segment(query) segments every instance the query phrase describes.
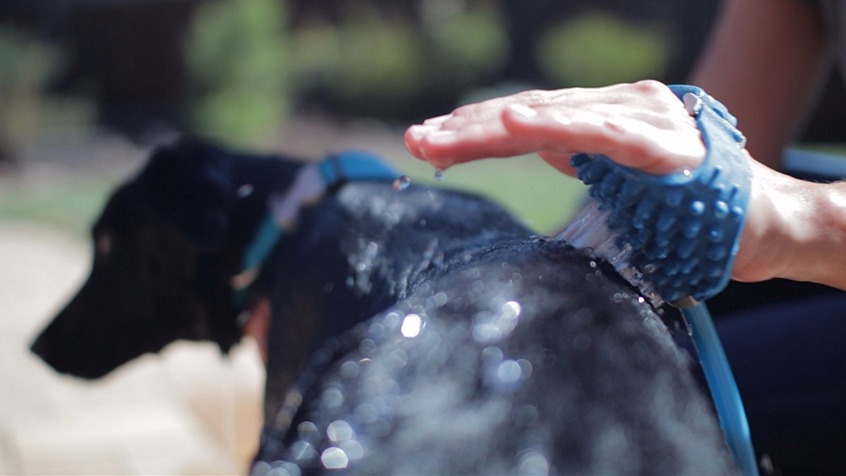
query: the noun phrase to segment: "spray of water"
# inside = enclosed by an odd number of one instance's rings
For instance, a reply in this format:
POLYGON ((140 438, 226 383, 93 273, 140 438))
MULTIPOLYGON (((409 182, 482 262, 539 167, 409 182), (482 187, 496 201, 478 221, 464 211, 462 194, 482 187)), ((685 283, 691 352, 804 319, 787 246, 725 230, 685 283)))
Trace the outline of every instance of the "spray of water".
POLYGON ((621 276, 634 286, 657 307, 663 305, 663 300, 656 292, 653 285, 644 277, 644 273, 631 265, 630 258, 633 250, 630 244, 620 242, 618 235, 607 227, 609 211, 601 209, 600 203, 590 198, 563 231, 562 230, 554 239, 563 241, 577 249, 584 250, 593 257, 605 260, 613 266, 621 276))

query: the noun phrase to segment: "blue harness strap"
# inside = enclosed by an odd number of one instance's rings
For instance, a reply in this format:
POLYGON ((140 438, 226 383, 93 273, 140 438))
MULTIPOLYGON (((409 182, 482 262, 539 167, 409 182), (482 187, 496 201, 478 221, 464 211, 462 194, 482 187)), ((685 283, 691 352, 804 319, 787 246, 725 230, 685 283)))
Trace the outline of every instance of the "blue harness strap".
MULTIPOLYGON (((320 161, 317 166, 327 191, 343 183, 361 181, 395 181, 401 174, 376 155, 365 151, 349 150, 330 155, 320 161)), ((237 307, 243 307, 246 299, 246 291, 258 275, 258 273, 273 250, 285 234, 284 228, 280 227, 272 212, 269 212, 258 227, 253 239, 244 251, 243 258, 242 271, 232 279, 232 286, 235 292, 234 302, 237 307)))
POLYGON ((396 170, 385 163, 377 156, 368 152, 351 150, 328 156, 319 163, 318 167, 328 189, 343 182, 360 181, 392 181, 401 176, 396 170))

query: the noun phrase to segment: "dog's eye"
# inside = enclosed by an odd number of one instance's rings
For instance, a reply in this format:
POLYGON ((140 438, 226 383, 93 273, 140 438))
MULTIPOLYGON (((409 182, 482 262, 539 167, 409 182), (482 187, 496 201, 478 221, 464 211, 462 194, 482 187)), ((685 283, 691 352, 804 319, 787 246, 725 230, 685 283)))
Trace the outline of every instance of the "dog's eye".
POLYGON ((103 256, 107 256, 111 253, 112 249, 112 236, 107 233, 101 233, 97 235, 95 241, 96 251, 98 255, 103 256))

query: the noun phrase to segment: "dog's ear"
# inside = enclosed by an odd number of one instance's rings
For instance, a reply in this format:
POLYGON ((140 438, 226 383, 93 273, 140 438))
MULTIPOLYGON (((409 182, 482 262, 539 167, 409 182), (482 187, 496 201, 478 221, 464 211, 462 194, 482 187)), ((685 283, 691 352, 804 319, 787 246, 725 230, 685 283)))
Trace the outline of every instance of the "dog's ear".
POLYGON ((229 215, 235 199, 235 187, 231 178, 232 156, 223 150, 194 138, 184 138, 171 145, 158 148, 153 153, 148 163, 132 184, 140 200, 186 235, 198 246, 206 250, 218 248, 224 240, 229 222, 229 215))

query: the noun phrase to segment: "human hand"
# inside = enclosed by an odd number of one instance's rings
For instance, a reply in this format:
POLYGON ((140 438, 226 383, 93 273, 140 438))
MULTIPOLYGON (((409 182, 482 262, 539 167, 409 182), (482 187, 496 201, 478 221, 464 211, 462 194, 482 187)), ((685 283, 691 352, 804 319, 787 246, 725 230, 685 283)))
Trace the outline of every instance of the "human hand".
POLYGON ((634 84, 623 84, 593 89, 574 88, 551 91, 528 91, 461 107, 447 115, 427 120, 422 124, 409 127, 405 135, 405 143, 411 153, 441 169, 460 163, 490 157, 507 157, 536 152, 548 163, 568 175, 575 175, 569 164, 569 154, 582 152, 602 154, 623 165, 658 175, 698 167, 705 155, 705 148, 695 122, 683 105, 668 87, 656 81, 642 81, 634 84))
MULTIPOLYGON (((460 107, 448 115, 428 120, 407 130, 404 140, 411 153, 441 169, 464 162, 490 157, 506 157, 536 152, 546 161, 564 173, 575 175, 569 164, 569 155, 578 152, 602 154, 624 166, 659 175, 697 167, 705 157, 705 148, 695 122, 678 98, 663 84, 652 80, 593 89, 565 89, 554 91, 530 91, 460 107)), ((758 281, 777 277, 818 282, 846 290, 846 276, 841 271, 846 265, 846 184, 824 185, 806 182, 788 177, 753 160, 747 155, 752 164, 753 178, 747 217, 732 275, 735 280, 758 281)))

